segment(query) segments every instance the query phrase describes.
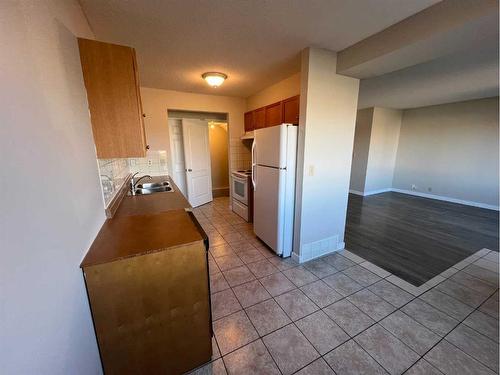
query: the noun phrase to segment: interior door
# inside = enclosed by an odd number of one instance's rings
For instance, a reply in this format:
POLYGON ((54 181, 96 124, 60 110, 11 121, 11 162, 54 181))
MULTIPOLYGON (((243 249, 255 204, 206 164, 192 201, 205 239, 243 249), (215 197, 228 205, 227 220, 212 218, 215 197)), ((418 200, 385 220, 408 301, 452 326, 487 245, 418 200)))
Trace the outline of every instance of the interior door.
POLYGON ((171 148, 172 176, 174 182, 179 189, 185 197, 187 197, 186 176, 185 164, 184 155, 184 148, 183 143, 184 143, 182 131, 182 123, 180 119, 169 119, 170 142, 171 148))
POLYGON ((210 160, 209 136, 208 125, 207 121, 195 119, 182 119, 182 128, 184 144, 184 155, 185 163, 188 200, 192 207, 196 207, 209 202, 213 200, 212 193, 211 171, 210 160))

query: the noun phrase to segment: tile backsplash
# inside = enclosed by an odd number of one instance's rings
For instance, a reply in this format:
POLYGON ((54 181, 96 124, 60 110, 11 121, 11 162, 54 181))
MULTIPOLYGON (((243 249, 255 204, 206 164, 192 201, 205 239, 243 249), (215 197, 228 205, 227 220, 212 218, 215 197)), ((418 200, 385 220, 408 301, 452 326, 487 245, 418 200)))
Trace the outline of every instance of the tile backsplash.
POLYGON ((167 151, 159 150, 161 151, 148 151, 146 157, 142 158, 114 159, 98 159, 98 164, 104 201, 106 208, 116 195, 130 173, 148 174, 154 176, 168 175, 167 160, 167 151))
MULTIPOLYGON (((98 164, 105 206, 107 207, 118 192, 120 188, 129 174, 138 172, 141 175, 148 174, 152 176, 157 176, 168 175, 168 171, 167 150, 156 150, 154 151, 148 151, 146 157, 142 158, 104 159, 98 159, 98 164)), ((246 141, 242 142, 239 138, 234 138, 230 140, 229 151, 230 171, 241 169, 251 169, 251 141, 246 141)))
POLYGON ((105 206, 107 206, 116 194, 124 182, 129 173, 128 159, 98 159, 98 164, 103 195, 105 206))
POLYGON ((249 169, 251 168, 251 141, 249 140, 244 142, 239 139, 230 139, 230 170, 249 169))
POLYGON ((127 159, 130 173, 148 174, 152 176, 159 176, 168 174, 167 161, 167 151, 162 150, 160 151, 148 151, 146 158, 131 158, 127 159))

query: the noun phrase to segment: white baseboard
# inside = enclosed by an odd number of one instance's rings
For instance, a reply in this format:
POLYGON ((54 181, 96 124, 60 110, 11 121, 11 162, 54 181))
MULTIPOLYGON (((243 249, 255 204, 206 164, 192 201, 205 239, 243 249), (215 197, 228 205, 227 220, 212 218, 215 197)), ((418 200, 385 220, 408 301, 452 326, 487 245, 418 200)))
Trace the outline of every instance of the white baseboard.
POLYGON ((389 188, 383 188, 385 189, 381 189, 363 192, 355 190, 349 190, 349 193, 361 196, 368 196, 383 193, 393 191, 393 189, 389 188))
POLYGON ((364 193, 356 190, 349 190, 349 193, 361 196, 364 196, 364 193))
POLYGON ((477 202, 464 200, 448 197, 441 196, 432 194, 424 193, 411 190, 398 189, 392 188, 391 191, 404 194, 412 195, 416 196, 444 201, 482 208, 499 211, 500 207, 498 206, 477 202))
POLYGON ((364 196, 366 196, 378 194, 392 191, 392 189, 390 188, 383 188, 385 189, 380 189, 376 190, 368 191, 364 193, 364 196))
POLYGON ((296 260, 297 262, 302 263, 341 250, 345 248, 345 242, 338 242, 338 236, 333 236, 328 238, 301 245, 300 254, 292 253, 292 259, 296 260))
POLYGON ((443 201, 471 206, 476 207, 498 211, 500 211, 500 207, 498 206, 477 202, 464 200, 448 197, 425 193, 412 190, 408 190, 392 188, 386 188, 384 189, 375 190, 364 192, 353 190, 349 190, 349 193, 361 196, 368 196, 388 192, 394 192, 416 196, 443 201))
POLYGON ((359 191, 355 190, 349 190, 349 193, 356 194, 354 195, 366 196, 378 194, 392 191, 392 189, 390 188, 383 188, 385 189, 381 189, 364 192, 359 191))
POLYGON ((291 256, 292 260, 296 261, 296 262, 300 263, 300 255, 298 255, 294 252, 292 252, 291 256))

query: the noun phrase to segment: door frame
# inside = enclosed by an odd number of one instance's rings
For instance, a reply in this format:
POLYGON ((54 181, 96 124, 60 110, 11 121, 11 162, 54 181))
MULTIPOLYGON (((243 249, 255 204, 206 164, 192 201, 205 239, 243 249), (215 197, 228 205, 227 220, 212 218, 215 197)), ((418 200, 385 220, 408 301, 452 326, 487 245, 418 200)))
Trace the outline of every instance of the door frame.
MULTIPOLYGON (((181 121, 180 127, 182 131, 182 119, 174 117, 167 119, 167 123, 169 140, 169 146, 168 155, 170 163, 167 163, 169 167, 168 170, 169 176, 173 179, 175 173, 174 166, 176 158, 173 151, 174 147, 173 140, 172 128, 170 120, 177 120, 181 121)), ((183 173, 184 177, 184 187, 186 191, 184 192, 180 191, 187 197, 187 181, 185 169, 183 173)), ((183 137, 180 138, 184 149, 184 145, 183 137)), ((185 166, 185 160, 184 162, 184 168, 185 166)))
POLYGON ((181 109, 175 108, 167 108, 166 113, 168 132, 168 141, 169 145, 167 154, 170 162, 167 163, 168 167, 168 171, 169 175, 173 174, 173 163, 175 159, 173 153, 171 131, 170 126, 168 122, 169 119, 177 119, 181 120, 184 118, 177 116, 173 116, 169 117, 169 111, 176 112, 185 112, 196 113, 201 115, 205 114, 208 116, 204 118, 207 122, 211 121, 218 122, 225 122, 227 126, 228 167, 229 189, 229 209, 231 206, 233 193, 232 190, 231 177, 232 169, 231 140, 232 132, 229 119, 229 112, 207 111, 201 111, 197 109, 193 109, 185 108, 181 109), (210 118, 210 114, 221 115, 225 116, 225 120, 210 118))

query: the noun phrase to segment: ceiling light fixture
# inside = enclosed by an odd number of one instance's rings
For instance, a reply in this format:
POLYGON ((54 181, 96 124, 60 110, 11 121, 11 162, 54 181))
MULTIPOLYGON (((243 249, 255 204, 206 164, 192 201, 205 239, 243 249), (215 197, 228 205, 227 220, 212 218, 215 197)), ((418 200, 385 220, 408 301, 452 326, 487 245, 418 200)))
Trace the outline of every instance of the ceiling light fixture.
POLYGON ((211 86, 215 88, 219 86, 227 79, 227 75, 219 72, 207 72, 202 74, 202 78, 211 86))

